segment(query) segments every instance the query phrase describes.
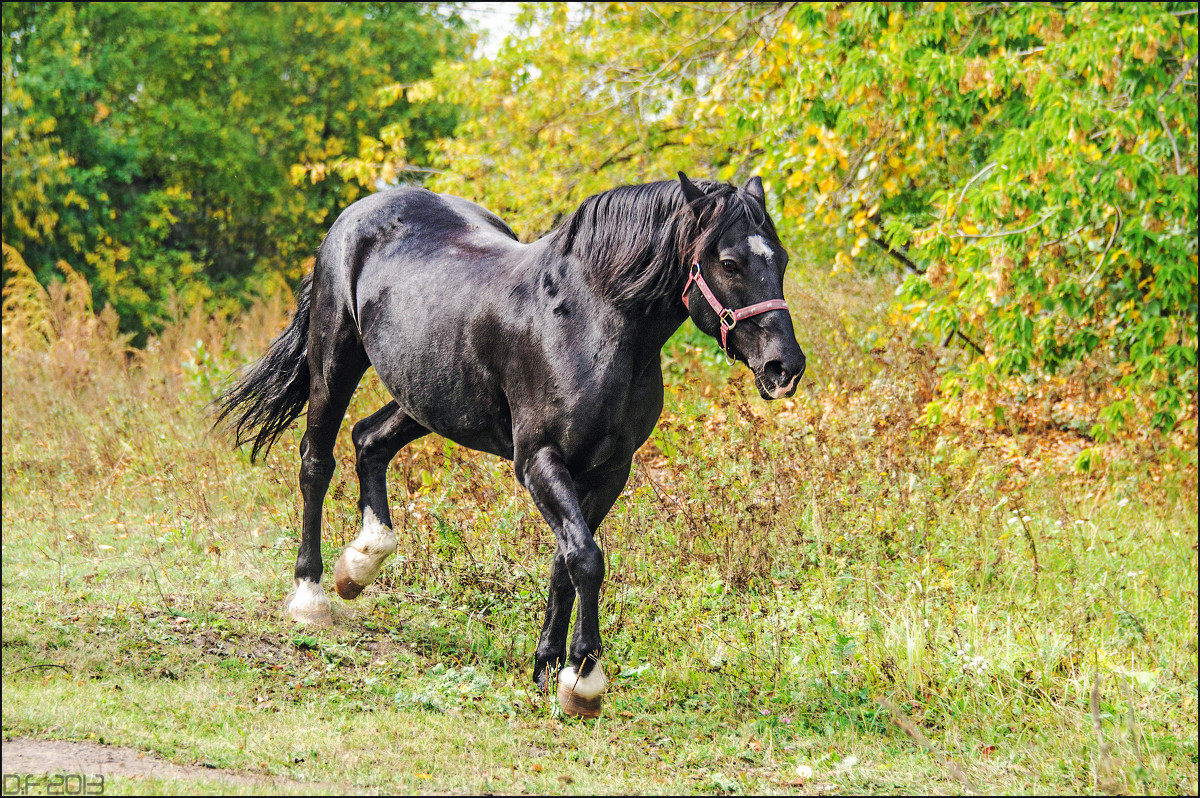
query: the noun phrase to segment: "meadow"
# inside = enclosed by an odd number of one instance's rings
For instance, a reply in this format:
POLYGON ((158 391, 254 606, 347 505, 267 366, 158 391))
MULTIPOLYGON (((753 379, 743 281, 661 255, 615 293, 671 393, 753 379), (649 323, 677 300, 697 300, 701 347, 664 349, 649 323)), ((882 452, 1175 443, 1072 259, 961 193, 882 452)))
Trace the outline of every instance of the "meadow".
MULTIPOLYGON (((298 539, 297 429, 256 466, 212 425, 206 402, 283 327, 292 300, 284 295, 234 319, 178 310, 146 347, 131 350, 110 313, 93 314, 83 278, 73 274, 46 292, 14 277, 6 290, 3 385, 3 720, 5 737, 88 740, 154 752, 173 762, 287 779, 286 789, 404 792, 721 793, 1196 792, 1197 755, 1196 450, 1147 436, 1099 446, 1046 424, 1017 430, 921 421, 935 378, 931 356, 892 331, 870 351, 855 342, 882 320, 889 284, 873 281, 790 284, 787 292, 811 368, 795 398, 769 404, 758 398, 747 374, 688 324, 664 350, 668 407, 599 537, 609 565, 601 606, 610 689, 599 721, 570 721, 529 680, 554 540, 507 463, 432 437, 402 450, 388 474, 399 547, 377 582, 354 604, 333 599, 339 623, 326 631, 295 626, 284 611, 298 539)), ((352 447, 344 431, 324 519, 327 569, 359 527, 352 447)), ((109 780, 110 792, 269 790, 249 782, 175 782, 152 779, 109 780)), ((370 373, 347 415, 356 421, 386 401, 370 373)))

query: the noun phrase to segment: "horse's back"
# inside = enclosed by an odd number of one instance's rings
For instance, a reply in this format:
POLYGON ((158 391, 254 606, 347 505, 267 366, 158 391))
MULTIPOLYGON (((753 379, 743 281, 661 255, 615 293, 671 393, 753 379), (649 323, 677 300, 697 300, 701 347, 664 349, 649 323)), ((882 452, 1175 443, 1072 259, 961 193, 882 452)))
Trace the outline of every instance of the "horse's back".
POLYGON ((380 290, 388 290, 403 281, 426 283, 465 278, 510 258, 514 249, 521 246, 511 228, 497 216, 481 206, 458 197, 440 194, 418 187, 402 187, 372 194, 350 205, 331 226, 320 248, 315 278, 319 290, 343 307, 357 325, 365 303, 371 302, 380 290), (468 253, 469 257, 455 257, 456 252, 468 253))
POLYGON ((418 188, 401 188, 374 194, 348 207, 329 230, 318 259, 319 280, 329 289, 333 303, 345 309, 345 318, 355 326, 370 363, 403 410, 424 426, 479 449, 511 457, 510 422, 497 429, 497 417, 506 417, 507 411, 492 360, 479 347, 494 342, 480 338, 489 301, 507 295, 513 285, 523 281, 526 248, 498 216, 467 200, 418 188))
POLYGON ((463 239, 494 239, 516 242, 518 237, 503 220, 483 207, 453 195, 439 194, 420 187, 402 187, 372 194, 352 204, 337 219, 326 237, 326 244, 341 244, 346 254, 353 258, 355 251, 402 243, 433 247, 463 239))

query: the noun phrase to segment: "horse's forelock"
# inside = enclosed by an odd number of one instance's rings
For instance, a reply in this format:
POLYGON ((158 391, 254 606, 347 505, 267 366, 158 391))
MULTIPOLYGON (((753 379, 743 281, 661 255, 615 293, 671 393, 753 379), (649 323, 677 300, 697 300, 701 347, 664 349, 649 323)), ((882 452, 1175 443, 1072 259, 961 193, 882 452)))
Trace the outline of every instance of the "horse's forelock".
POLYGON ((776 229, 762 202, 746 192, 728 184, 715 184, 697 204, 697 231, 688 253, 688 261, 696 261, 712 250, 729 229, 744 220, 753 232, 763 231, 768 233, 771 240, 778 241, 776 229))

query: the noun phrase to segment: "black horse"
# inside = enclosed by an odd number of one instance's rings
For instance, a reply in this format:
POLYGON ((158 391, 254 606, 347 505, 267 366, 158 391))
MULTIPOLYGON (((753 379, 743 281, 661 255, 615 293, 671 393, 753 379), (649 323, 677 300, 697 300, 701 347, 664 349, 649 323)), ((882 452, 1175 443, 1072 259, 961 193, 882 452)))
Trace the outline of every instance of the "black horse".
POLYGON ((710 181, 691 182, 681 171, 679 180, 620 187, 589 197, 553 233, 524 245, 501 219, 473 202, 419 188, 398 188, 365 197, 340 214, 320 246, 313 273, 302 285, 294 318, 265 353, 220 400, 220 421, 231 417, 238 445, 252 443, 252 456, 265 449, 308 407, 299 478, 305 508, 290 613, 300 623, 329 623, 331 606, 321 587, 321 508, 335 465, 332 449, 352 394, 369 365, 395 398, 352 429, 364 526, 335 564, 335 586, 342 599, 353 599, 372 582, 395 547, 385 483, 387 465, 404 445, 431 432, 513 461, 517 476, 557 537, 545 620, 536 653, 534 677, 542 690, 557 674, 559 702, 568 714, 595 717, 606 683, 599 661, 598 597, 606 566, 593 535, 626 484, 634 453, 652 432, 664 404, 659 350, 689 315, 701 330, 720 339, 728 355, 749 364, 763 399, 791 396, 806 366, 781 290, 787 257, 766 209, 761 179, 753 177, 743 189, 710 181), (568 657, 566 646, 570 611, 577 596, 580 606, 568 657))

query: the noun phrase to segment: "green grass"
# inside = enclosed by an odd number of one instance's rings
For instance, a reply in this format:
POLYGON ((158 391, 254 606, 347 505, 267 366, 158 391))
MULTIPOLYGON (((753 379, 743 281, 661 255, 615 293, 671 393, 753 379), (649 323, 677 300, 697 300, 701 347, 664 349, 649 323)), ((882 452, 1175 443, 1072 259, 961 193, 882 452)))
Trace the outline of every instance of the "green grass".
MULTIPOLYGON (((1028 450, 1026 437, 922 428, 913 371, 881 368, 863 353, 842 347, 831 315, 808 348, 814 368, 796 399, 768 405, 757 398, 742 367, 727 368, 709 345, 685 330, 669 350, 667 411, 599 537, 609 566, 600 612, 611 688, 598 723, 565 720, 528 678, 544 603, 552 536, 505 463, 432 437, 402 451, 389 474, 399 551, 372 587, 327 631, 298 628, 284 614, 300 525, 295 431, 256 467, 208 429, 198 410, 223 376, 261 347, 274 328, 269 322, 232 334, 194 320, 126 366, 78 356, 97 343, 5 356, 3 438, 3 721, 5 734, 95 740, 153 751, 169 759, 365 790, 484 792, 963 792, 969 787, 1015 793, 1197 790, 1196 456, 1147 446, 1104 450, 1103 469, 1076 474, 1072 448, 1028 450)), ((335 452, 340 465, 325 506, 327 568, 357 531, 357 488, 348 433, 335 452)), ((350 409, 354 421, 384 403, 378 383, 367 381, 350 409)), ((141 792, 159 783, 122 781, 117 787, 141 792)))

